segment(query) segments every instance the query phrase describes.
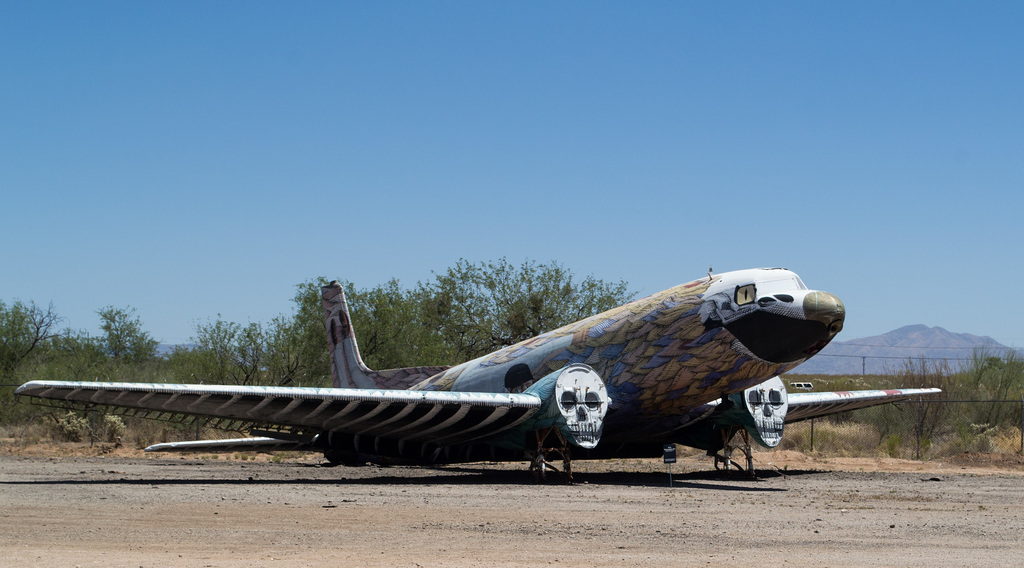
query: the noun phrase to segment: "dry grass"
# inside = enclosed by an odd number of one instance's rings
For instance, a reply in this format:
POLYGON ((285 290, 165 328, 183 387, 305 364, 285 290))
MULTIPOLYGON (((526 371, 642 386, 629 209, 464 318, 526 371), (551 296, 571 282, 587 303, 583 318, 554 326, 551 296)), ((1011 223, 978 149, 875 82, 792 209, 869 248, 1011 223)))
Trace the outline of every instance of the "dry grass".
POLYGON ((843 457, 872 457, 882 455, 894 456, 882 450, 882 440, 878 430, 873 426, 851 422, 838 424, 826 421, 815 421, 813 428, 813 445, 812 441, 812 425, 809 420, 787 426, 780 448, 784 450, 794 450, 810 454, 843 457))

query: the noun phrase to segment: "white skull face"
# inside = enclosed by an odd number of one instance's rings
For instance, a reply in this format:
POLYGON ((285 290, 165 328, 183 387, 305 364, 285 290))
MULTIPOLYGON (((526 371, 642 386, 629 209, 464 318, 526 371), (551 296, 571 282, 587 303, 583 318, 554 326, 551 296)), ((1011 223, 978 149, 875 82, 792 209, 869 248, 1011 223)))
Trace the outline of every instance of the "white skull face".
POLYGON ((594 448, 599 441, 603 428, 603 421, 609 405, 609 399, 604 383, 598 374, 587 365, 575 364, 567 367, 561 372, 556 380, 555 391, 555 399, 573 442, 583 448, 594 448))
POLYGON ((746 390, 744 394, 744 401, 755 422, 757 431, 765 445, 772 447, 777 446, 782 439, 785 416, 788 410, 788 395, 784 384, 780 378, 775 377, 765 382, 746 390))

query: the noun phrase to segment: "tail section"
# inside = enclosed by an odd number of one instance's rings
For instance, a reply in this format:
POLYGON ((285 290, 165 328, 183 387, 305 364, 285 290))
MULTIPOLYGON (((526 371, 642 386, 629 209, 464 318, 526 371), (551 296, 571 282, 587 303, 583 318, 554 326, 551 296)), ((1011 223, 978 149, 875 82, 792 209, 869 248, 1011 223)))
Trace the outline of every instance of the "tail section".
POLYGON ((327 286, 322 287, 322 302, 326 323, 326 328, 330 355, 333 384, 335 388, 379 388, 373 378, 374 373, 362 362, 351 323, 347 303, 340 282, 333 281, 327 286))
POLYGON ((321 288, 333 383, 335 388, 388 389, 406 389, 445 370, 450 367, 418 367, 373 371, 364 364, 360 355, 342 286, 336 280, 321 288))

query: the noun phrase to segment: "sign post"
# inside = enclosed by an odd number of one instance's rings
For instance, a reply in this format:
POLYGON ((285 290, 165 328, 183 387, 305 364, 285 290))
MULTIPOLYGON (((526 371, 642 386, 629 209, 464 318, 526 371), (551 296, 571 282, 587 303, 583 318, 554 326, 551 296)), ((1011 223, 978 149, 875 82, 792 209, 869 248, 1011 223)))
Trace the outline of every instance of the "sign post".
POLYGON ((673 488, 672 471, 672 464, 676 462, 676 444, 663 444, 663 453, 664 463, 668 465, 668 469, 670 488, 673 488))

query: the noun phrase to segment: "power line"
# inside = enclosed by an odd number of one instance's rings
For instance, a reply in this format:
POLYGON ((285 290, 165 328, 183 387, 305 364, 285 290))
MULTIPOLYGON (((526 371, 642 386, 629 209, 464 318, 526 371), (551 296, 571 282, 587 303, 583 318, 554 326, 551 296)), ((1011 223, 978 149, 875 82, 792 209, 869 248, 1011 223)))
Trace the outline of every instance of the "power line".
POLYGON ((1015 351, 1019 348, 1000 346, 989 346, 961 347, 929 347, 909 346, 895 345, 873 344, 868 344, 848 342, 842 342, 834 344, 838 347, 840 346, 844 347, 848 346, 863 347, 875 347, 897 349, 925 349, 948 350, 966 350, 971 351, 978 350, 982 351, 991 350, 1015 351))
POLYGON ((836 357, 882 359, 913 360, 936 360, 959 361, 971 361, 974 359, 968 358, 934 357, 914 356, 893 356, 871 355, 834 354, 826 353, 818 353, 813 357, 836 357))

